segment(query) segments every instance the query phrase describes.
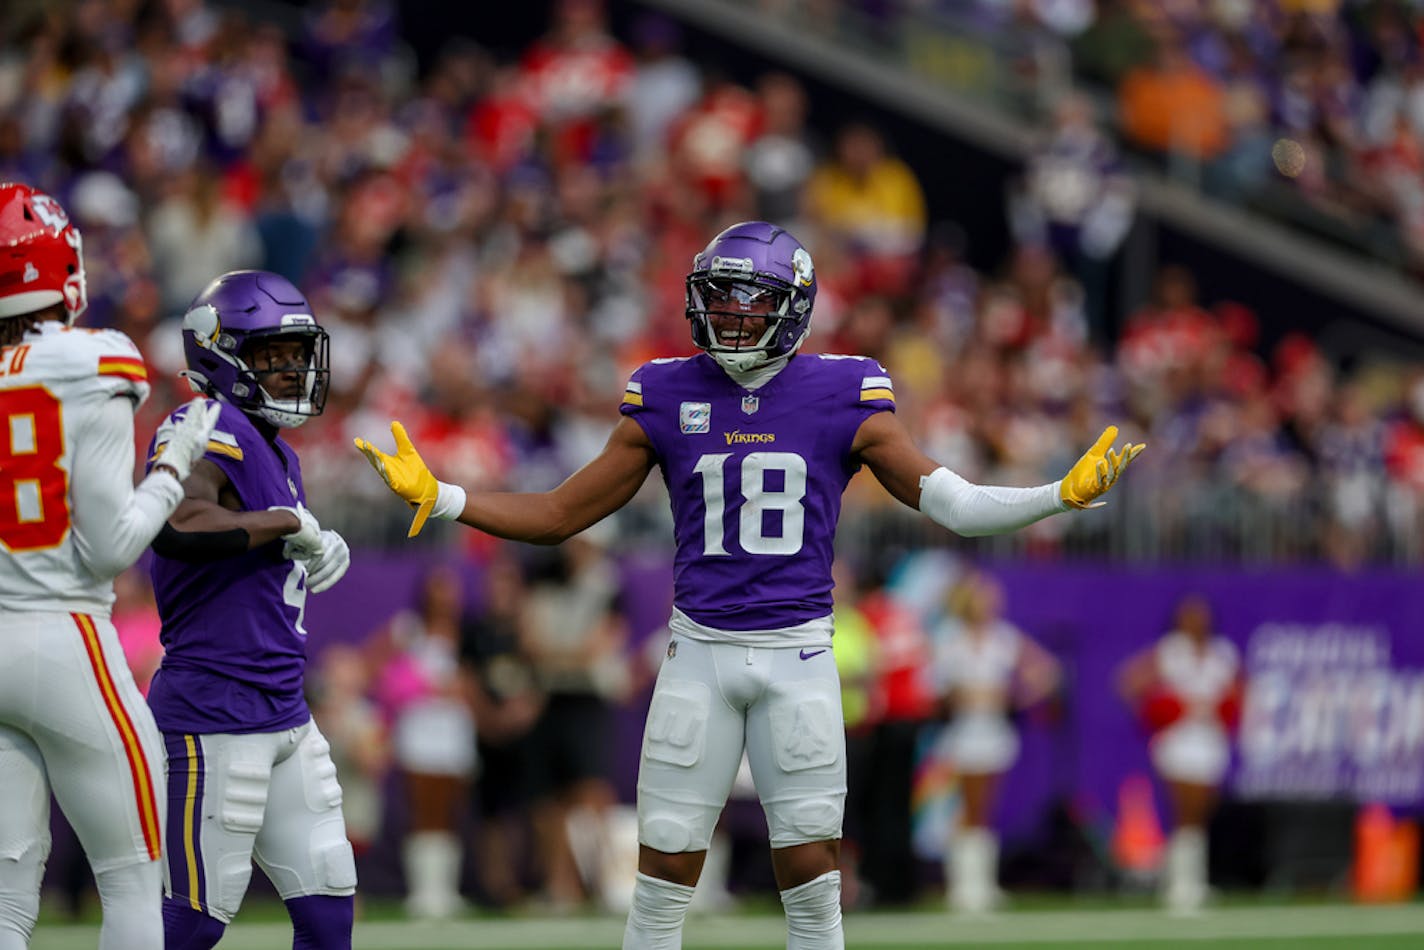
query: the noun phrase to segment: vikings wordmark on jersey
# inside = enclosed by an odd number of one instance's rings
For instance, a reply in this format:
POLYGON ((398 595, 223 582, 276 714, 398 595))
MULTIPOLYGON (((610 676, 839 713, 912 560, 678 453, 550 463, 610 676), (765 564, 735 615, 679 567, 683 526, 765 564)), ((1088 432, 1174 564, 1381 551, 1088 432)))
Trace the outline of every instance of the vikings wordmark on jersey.
POLYGON ((707 355, 685 359, 653 361, 636 370, 620 409, 643 427, 654 447, 670 496, 676 531, 675 606, 698 623, 725 630, 769 630, 794 626, 832 613, 832 544, 844 488, 858 467, 851 457, 851 445, 862 422, 873 413, 894 409, 893 387, 886 370, 870 358, 803 355, 790 360, 784 370, 753 394, 737 384, 707 355))

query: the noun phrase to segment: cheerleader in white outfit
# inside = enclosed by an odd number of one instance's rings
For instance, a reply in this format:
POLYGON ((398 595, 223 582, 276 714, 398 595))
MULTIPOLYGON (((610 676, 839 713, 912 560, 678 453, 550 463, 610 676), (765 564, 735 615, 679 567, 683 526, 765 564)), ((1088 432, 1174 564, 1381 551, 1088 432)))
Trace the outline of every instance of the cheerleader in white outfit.
POLYGON ((1178 605, 1173 629, 1153 645, 1129 660, 1122 669, 1118 686, 1124 698, 1151 731, 1150 752, 1154 766, 1169 790, 1175 826, 1168 843, 1162 883, 1162 899, 1170 911, 1193 912, 1203 905, 1208 891, 1206 827, 1230 761, 1231 732, 1239 716, 1241 691, 1239 654, 1232 642, 1213 634, 1211 607, 1203 598, 1192 595, 1178 605))
POLYGON ((998 780, 1013 764, 1019 752, 1019 738, 1008 713, 1040 702, 1054 690, 1060 679, 1059 665, 1047 651, 1001 617, 1003 594, 999 584, 984 574, 972 573, 958 586, 950 599, 956 614, 938 631, 934 681, 952 719, 945 740, 961 784, 962 820, 950 847, 945 867, 950 906, 965 912, 986 912, 1001 899, 997 884, 998 842, 990 823, 998 780))

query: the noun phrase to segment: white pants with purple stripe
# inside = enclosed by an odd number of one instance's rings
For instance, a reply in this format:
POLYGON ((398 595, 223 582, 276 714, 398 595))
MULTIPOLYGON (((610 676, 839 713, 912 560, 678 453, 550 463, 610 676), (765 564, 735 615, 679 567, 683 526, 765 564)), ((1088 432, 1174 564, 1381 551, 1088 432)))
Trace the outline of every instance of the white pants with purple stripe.
POLYGON ((313 895, 345 896, 355 893, 355 867, 341 809, 341 792, 327 742, 311 719, 304 724, 278 733, 206 734, 166 733, 168 788, 166 894, 227 924, 237 912, 248 886, 254 859, 271 880, 282 899, 313 895))

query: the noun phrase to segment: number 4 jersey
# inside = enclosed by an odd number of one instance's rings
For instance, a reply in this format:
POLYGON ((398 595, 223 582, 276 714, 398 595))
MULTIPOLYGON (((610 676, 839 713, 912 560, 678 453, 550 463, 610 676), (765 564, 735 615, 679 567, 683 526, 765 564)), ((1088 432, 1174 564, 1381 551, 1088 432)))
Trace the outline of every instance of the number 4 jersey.
POLYGON ((139 352, 128 337, 117 331, 70 328, 54 321, 41 324, 18 344, 0 350, 0 415, 6 424, 0 438, 0 541, 6 556, 0 559, 0 610, 77 612, 107 616, 113 600, 112 573, 100 567, 114 560, 105 554, 113 546, 112 516, 132 497, 134 461, 132 414, 149 395, 146 368, 139 352))
MULTIPOLYGON (((234 557, 202 563, 183 562, 153 554, 151 575, 161 622, 165 655, 147 699, 163 732, 218 733, 271 732, 302 725, 310 715, 302 691, 307 635, 302 625, 306 593, 305 566, 285 558, 280 539, 234 557)), ((224 403, 204 458, 221 468, 245 511, 258 511, 305 502, 297 454, 281 438, 267 438, 244 412, 224 403)), ((151 466, 163 447, 155 442, 148 453, 151 466)))
POLYGON ((653 445, 669 494, 675 522, 674 629, 689 636, 791 646, 829 644, 834 536, 844 488, 859 466, 850 451, 861 422, 876 412, 894 409, 893 387, 886 371, 872 359, 823 355, 797 355, 768 383, 753 391, 739 386, 707 355, 652 362, 633 372, 620 411, 639 423, 653 445))

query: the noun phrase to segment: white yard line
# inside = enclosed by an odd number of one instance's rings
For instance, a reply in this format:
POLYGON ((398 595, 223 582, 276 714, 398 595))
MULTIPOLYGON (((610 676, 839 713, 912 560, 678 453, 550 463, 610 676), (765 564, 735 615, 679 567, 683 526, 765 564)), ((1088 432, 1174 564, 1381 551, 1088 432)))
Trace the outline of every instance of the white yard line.
MULTIPOLYGON (((846 919, 847 947, 858 948, 898 945, 936 947, 1022 942, 1046 944, 1082 942, 1146 945, 1159 941, 1207 941, 1219 939, 1374 936, 1419 934, 1424 945, 1424 905, 1369 907, 1328 905, 1236 907, 1211 911, 1185 921, 1147 909, 1109 910, 1029 911, 970 921, 935 913, 853 914, 846 919)), ((467 920, 440 924, 393 921, 358 923, 354 950, 588 950, 620 947, 623 925, 617 918, 467 920)), ((769 948, 784 944, 784 922, 777 916, 696 917, 688 921, 684 943, 690 948, 769 948)), ((284 924, 237 924, 230 928, 217 950, 270 950, 290 945, 290 927, 284 924)), ((31 950, 75 950, 96 945, 96 927, 41 927, 35 934, 31 950)))

